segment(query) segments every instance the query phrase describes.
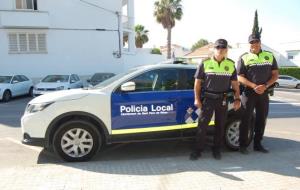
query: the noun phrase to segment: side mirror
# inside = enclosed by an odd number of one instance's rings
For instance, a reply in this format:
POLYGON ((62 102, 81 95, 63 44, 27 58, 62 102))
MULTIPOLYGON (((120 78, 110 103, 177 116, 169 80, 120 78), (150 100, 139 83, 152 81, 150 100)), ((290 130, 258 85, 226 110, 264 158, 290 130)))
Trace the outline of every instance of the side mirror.
POLYGON ((75 83, 75 80, 71 80, 70 83, 75 83))
POLYGON ((135 82, 127 82, 122 85, 121 86, 121 91, 127 92, 131 91, 135 91, 136 87, 136 86, 135 82))
POLYGON ((87 82, 90 83, 92 81, 89 79, 87 79, 87 82))
POLYGON ((20 81, 14 80, 13 79, 12 84, 15 84, 19 82, 20 81))

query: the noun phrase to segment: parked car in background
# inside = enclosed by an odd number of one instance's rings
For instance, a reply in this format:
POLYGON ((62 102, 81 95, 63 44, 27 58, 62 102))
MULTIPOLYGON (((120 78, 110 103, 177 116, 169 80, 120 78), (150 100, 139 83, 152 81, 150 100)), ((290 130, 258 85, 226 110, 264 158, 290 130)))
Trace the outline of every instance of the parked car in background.
POLYGON ((71 75, 49 75, 42 79, 39 83, 35 85, 33 92, 34 96, 36 96, 44 94, 55 91, 72 89, 79 88, 83 88, 83 83, 80 79, 78 75, 74 74, 69 74, 71 75))
POLYGON ((91 78, 86 81, 92 86, 95 86, 100 83, 106 80, 107 79, 111 78, 112 77, 116 75, 113 73, 95 73, 91 78))
POLYGON ((275 84, 275 87, 279 87, 277 86, 283 87, 287 87, 300 88, 300 80, 297 79, 297 78, 287 75, 280 75, 278 79, 275 84))
POLYGON ((5 76, 0 76, 0 100, 6 102, 8 101, 13 97, 24 95, 28 95, 32 96, 33 94, 33 85, 34 87, 32 80, 31 80, 27 77, 23 75, 9 75, 5 76))

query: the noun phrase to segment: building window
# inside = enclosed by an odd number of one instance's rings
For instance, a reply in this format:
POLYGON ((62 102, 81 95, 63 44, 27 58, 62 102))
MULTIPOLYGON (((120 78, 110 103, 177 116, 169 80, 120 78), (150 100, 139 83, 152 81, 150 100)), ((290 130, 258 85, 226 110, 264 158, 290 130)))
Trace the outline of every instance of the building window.
POLYGON ((37 0, 16 0, 16 9, 26 9, 37 10, 37 0))
POLYGON ((47 47, 46 38, 46 34, 42 33, 10 33, 8 34, 9 46, 9 53, 14 54, 14 53, 18 54, 23 53, 47 53, 47 47))
POLYGON ((288 55, 288 59, 290 60, 295 58, 294 57, 293 55, 288 55))

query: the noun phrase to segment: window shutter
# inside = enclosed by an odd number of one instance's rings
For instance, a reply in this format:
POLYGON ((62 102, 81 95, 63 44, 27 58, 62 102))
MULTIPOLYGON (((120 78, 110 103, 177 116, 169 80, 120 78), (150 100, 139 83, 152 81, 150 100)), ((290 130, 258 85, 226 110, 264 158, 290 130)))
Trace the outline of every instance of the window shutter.
POLYGON ((41 52, 46 52, 47 51, 47 47, 45 46, 47 46, 46 41, 46 34, 38 34, 38 50, 41 52))
POLYGON ((17 34, 10 33, 9 35, 8 33, 9 43, 9 52, 18 52, 18 45, 17 34))
POLYGON ((20 50, 22 52, 27 52, 28 51, 27 48, 27 36, 24 32, 23 34, 19 34, 19 38, 20 50))
POLYGON ((28 34, 29 49, 30 52, 36 52, 37 50, 37 45, 36 34, 28 34))

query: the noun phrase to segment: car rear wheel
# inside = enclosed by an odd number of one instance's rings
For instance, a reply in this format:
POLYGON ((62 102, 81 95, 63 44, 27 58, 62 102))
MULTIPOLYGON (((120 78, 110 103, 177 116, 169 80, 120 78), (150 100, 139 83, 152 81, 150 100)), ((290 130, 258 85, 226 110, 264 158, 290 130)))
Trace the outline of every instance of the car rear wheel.
POLYGON ((10 91, 8 90, 6 90, 3 95, 3 101, 6 102, 10 101, 11 97, 12 96, 10 91))
POLYGON ((53 140, 53 147, 55 152, 63 159, 70 162, 86 161, 92 158, 98 151, 102 143, 101 136, 99 132, 93 124, 86 121, 80 120, 71 120, 59 126, 59 130, 55 134, 53 140))
POLYGON ((277 87, 279 87, 279 83, 275 82, 274 85, 275 89, 277 87))
MULTIPOLYGON (((225 143, 228 148, 232 150, 238 150, 239 148, 239 130, 241 123, 241 118, 235 118, 231 119, 227 122, 225 132, 225 143)), ((249 129, 248 134, 247 146, 252 142, 253 136, 254 118, 252 118, 251 125, 249 129)))
POLYGON ((300 89, 300 84, 297 84, 296 87, 298 89, 300 89))
POLYGON ((33 97, 34 96, 33 92, 33 88, 32 86, 29 90, 28 95, 29 97, 33 97))

